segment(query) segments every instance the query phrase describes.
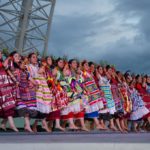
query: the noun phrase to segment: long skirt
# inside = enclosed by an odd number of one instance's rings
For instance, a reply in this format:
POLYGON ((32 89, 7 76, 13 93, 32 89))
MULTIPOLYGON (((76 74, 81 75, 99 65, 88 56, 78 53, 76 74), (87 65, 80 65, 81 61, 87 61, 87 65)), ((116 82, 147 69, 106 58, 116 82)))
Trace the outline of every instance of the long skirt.
POLYGON ((111 87, 113 98, 115 103, 115 107, 117 112, 123 112, 123 103, 121 102, 123 102, 122 99, 122 98, 117 86, 115 85, 111 85, 111 87))
POLYGON ((12 81, 5 71, 6 70, 0 69, 0 117, 7 118, 9 116, 13 116, 15 115, 16 99, 15 87, 12 81))
POLYGON ((65 120, 69 119, 70 118, 75 118, 77 119, 79 117, 84 116, 83 113, 80 113, 83 111, 82 102, 81 95, 75 92, 76 93, 72 92, 67 92, 67 96, 69 97, 70 101, 69 101, 67 106, 61 111, 62 119, 65 120))
POLYGON ((85 84, 86 87, 89 93, 89 108, 88 106, 85 110, 86 114, 85 113, 85 118, 92 118, 99 117, 99 113, 98 115, 99 110, 104 108, 102 97, 101 98, 100 92, 94 80, 89 78, 90 79, 86 81, 85 84))
POLYGON ((49 113, 52 112, 52 108, 51 104, 54 97, 53 96, 52 92, 49 88, 47 82, 47 80, 42 76, 38 76, 40 77, 35 78, 35 80, 38 84, 38 88, 36 90, 36 102, 38 114, 37 118, 42 119, 42 118, 46 118, 49 113))
POLYGON ((149 110, 145 107, 142 97, 138 95, 138 94, 135 90, 134 93, 133 91, 131 95, 132 105, 132 111, 130 115, 130 119, 133 120, 137 120, 142 118, 146 115, 149 114, 149 110))
POLYGON ((115 103, 113 99, 111 90, 110 86, 102 86, 100 87, 103 92, 104 92, 104 96, 106 100, 107 104, 107 108, 109 109, 109 113, 112 114, 114 114, 116 112, 115 103))
POLYGON ((52 120, 61 119, 61 113, 62 109, 64 109, 68 104, 68 97, 66 92, 62 90, 58 90, 57 87, 54 87, 52 90, 53 95, 54 93, 54 99, 53 99, 51 104, 52 106, 52 113, 51 111, 47 117, 47 120, 52 120))
POLYGON ((20 75, 19 77, 21 78, 18 78, 19 82, 20 83, 18 88, 16 88, 17 98, 17 106, 16 108, 18 116, 22 117, 26 117, 24 116, 29 115, 30 118, 36 118, 37 114, 38 114, 37 110, 36 99, 36 90, 34 86, 31 82, 31 81, 28 80, 28 76, 27 72, 23 71, 20 71, 20 75))

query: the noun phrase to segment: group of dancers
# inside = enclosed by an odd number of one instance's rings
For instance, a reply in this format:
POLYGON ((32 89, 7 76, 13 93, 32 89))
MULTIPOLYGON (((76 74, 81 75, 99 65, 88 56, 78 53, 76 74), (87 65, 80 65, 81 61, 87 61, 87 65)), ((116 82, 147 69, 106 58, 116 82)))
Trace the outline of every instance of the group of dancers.
POLYGON ((114 131, 127 132, 131 130, 129 127, 129 122, 133 122, 133 130, 136 132, 140 131, 141 129, 147 131, 150 124, 150 76, 136 75, 132 75, 128 72, 124 73, 117 71, 115 67, 109 65, 105 66, 101 66, 93 62, 89 62, 85 60, 79 62, 78 60, 74 59, 68 61, 61 58, 56 59, 58 60, 53 60, 51 56, 48 56, 39 60, 36 53, 32 53, 27 56, 21 56, 18 52, 14 51, 3 61, 3 52, 0 50, 0 113, 1 123, 0 128, 5 131, 7 130, 6 125, 8 121, 9 125, 9 128, 15 132, 19 132, 15 124, 14 119, 16 117, 24 117, 24 130, 28 132, 37 132, 37 126, 40 121, 42 127, 45 131, 50 132, 53 130, 58 130, 63 132, 67 130, 78 130, 89 131, 94 129, 101 130, 106 130, 110 129, 114 131), (34 122, 31 126, 30 119, 34 119, 34 122))

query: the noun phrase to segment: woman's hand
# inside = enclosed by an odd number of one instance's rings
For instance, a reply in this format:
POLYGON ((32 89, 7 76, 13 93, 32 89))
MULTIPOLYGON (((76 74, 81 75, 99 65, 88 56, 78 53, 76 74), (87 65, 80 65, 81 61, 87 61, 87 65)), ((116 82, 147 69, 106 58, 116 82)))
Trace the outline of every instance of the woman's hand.
POLYGON ((57 74, 57 68, 54 68, 52 72, 53 76, 56 76, 57 74))
POLYGON ((11 57, 8 57, 3 63, 3 65, 6 69, 8 67, 9 63, 9 62, 11 59, 11 57))

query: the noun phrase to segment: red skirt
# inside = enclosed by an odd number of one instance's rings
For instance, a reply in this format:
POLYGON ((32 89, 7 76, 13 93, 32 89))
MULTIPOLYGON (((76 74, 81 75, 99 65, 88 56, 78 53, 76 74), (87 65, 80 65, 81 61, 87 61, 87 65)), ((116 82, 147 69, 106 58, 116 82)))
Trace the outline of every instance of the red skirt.
POLYGON ((85 111, 81 111, 81 112, 74 114, 74 118, 77 119, 84 118, 85 113, 83 112, 85 111))
POLYGON ((144 116, 143 115, 143 119, 146 119, 150 117, 150 112, 144 116))
POLYGON ((146 108, 150 110, 150 96, 148 95, 144 95, 143 98, 146 108))
POLYGON ((6 70, 2 70, 1 68, 0 73, 0 117, 6 118, 6 117, 10 116, 14 116, 15 112, 16 104, 16 96, 15 87, 12 81, 5 71, 6 70))
POLYGON ((60 110, 57 110, 52 112, 47 116, 47 121, 59 119, 61 118, 61 117, 60 113, 61 115, 60 110))
POLYGON ((71 118, 74 118, 74 114, 75 113, 71 112, 70 113, 66 115, 62 115, 61 118, 63 120, 67 120, 71 118))
POLYGON ((10 110, 2 111, 1 109, 0 114, 0 118, 6 118, 10 116, 15 116, 15 110, 13 109, 8 109, 10 110))

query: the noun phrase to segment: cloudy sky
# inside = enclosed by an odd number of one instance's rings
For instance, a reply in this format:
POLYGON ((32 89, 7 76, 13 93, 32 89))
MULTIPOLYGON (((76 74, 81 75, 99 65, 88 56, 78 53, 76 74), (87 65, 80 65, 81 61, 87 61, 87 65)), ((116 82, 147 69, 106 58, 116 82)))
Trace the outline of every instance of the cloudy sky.
POLYGON ((105 60, 111 64, 115 64, 119 71, 120 70, 125 71, 129 69, 136 73, 150 73, 150 23, 149 19, 150 11, 150 0, 57 0, 53 20, 49 44, 49 53, 56 56, 61 56, 66 55, 70 58, 88 59, 96 62, 100 62, 101 60, 105 60))

